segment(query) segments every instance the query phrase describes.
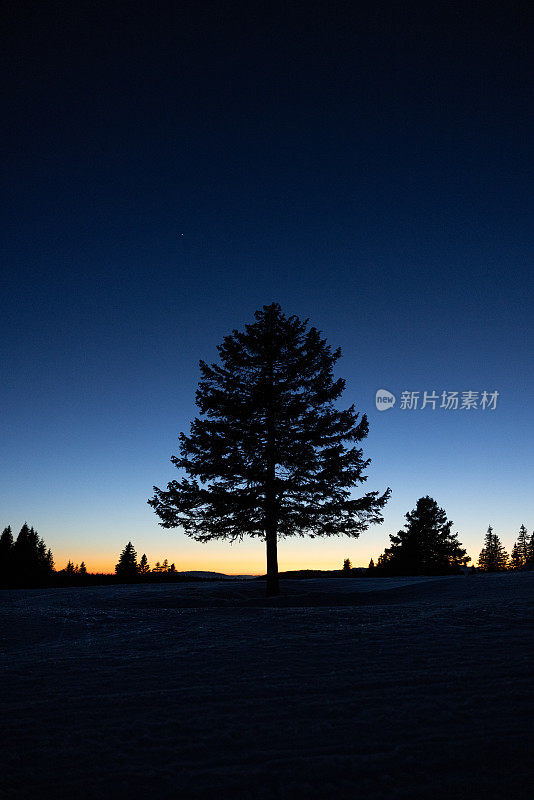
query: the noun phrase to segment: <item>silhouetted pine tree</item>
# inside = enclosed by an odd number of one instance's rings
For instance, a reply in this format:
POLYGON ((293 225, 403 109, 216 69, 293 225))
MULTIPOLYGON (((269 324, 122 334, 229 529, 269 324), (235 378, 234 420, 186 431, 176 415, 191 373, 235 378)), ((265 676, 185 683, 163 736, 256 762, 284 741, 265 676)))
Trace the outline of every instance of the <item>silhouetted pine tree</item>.
POLYGON ((519 549, 517 542, 513 546, 510 561, 510 569, 519 569, 523 566, 524 562, 519 549))
POLYGON ((132 543, 128 541, 128 543, 120 555, 119 560, 115 567, 115 571, 118 576, 125 580, 134 579, 138 574, 137 554, 132 543))
POLYGON ((30 533, 30 529, 25 521, 15 541, 13 550, 14 562, 14 570, 18 578, 23 580, 28 580, 37 558, 36 547, 36 543, 34 540, 34 532, 30 533))
POLYGON ((493 533, 493 529, 490 524, 485 537, 484 544, 479 556, 478 563, 480 570, 487 572, 496 572, 506 570, 508 561, 508 555, 498 536, 493 533))
POLYGON ((150 566, 148 562, 146 554, 143 554, 140 560, 138 567, 138 571, 140 575, 148 574, 150 571, 150 566))
POLYGON ((520 527, 516 543, 519 556, 521 560, 520 566, 525 565, 529 559, 529 552, 530 538, 526 528, 523 523, 520 527))
POLYGON ((418 500, 415 509, 405 515, 407 521, 404 530, 399 531, 397 535, 390 535, 391 546, 387 548, 382 561, 379 559, 378 567, 389 571, 390 574, 409 574, 413 575, 436 574, 444 574, 458 571, 469 559, 457 538, 458 534, 451 533, 452 521, 448 520, 444 511, 433 498, 426 496, 418 500))
POLYGON ((55 564, 52 552, 50 548, 47 550, 46 557, 46 570, 47 570, 49 574, 53 572, 55 568, 55 564))
POLYGON ((388 574, 392 558, 390 549, 386 549, 378 558, 375 567, 374 566, 375 573, 382 575, 388 574))
POLYGON ((24 523, 12 548, 12 579, 22 585, 30 585, 40 582, 51 574, 53 570, 53 560, 51 551, 47 552, 45 543, 33 528, 24 523))
POLYGON ((7 526, 3 531, 0 537, 0 582, 5 583, 12 574, 13 568, 13 547, 14 545, 12 531, 10 526, 7 526))
POLYGON ((180 435, 180 456, 171 460, 190 477, 168 483, 167 491, 154 487, 155 495, 149 502, 161 519, 163 528, 183 526, 186 534, 203 543, 215 538, 240 540, 245 536, 259 537, 267 543, 267 594, 279 593, 277 551, 278 538, 297 535, 356 537, 371 524, 384 521, 380 513, 391 492, 370 492, 359 498, 351 496, 354 488, 366 480, 365 470, 369 464, 358 445, 368 434, 367 416, 359 417, 353 406, 340 412, 334 405, 344 390, 345 380, 333 378, 333 368, 341 353, 340 348, 333 352, 317 330, 295 316, 286 317, 276 302, 255 313, 256 322, 225 337, 218 348, 221 364, 200 363, 202 377, 195 397, 202 416, 192 422, 190 436, 180 435))
POLYGON ((350 572, 352 568, 352 566, 351 562, 349 558, 345 558, 343 564, 343 571, 348 572, 350 572))
POLYGON ((50 548, 47 549, 43 539, 38 539, 38 555, 39 573, 45 576, 50 576, 54 570, 54 559, 50 548))
POLYGON ((86 566, 84 561, 82 561, 79 568, 79 574, 86 575, 87 573, 87 571, 86 566))
POLYGON ((71 576, 77 573, 78 569, 70 559, 69 559, 65 569, 65 573, 69 576, 71 576))
POLYGON ((374 572, 375 568, 375 565, 373 560, 371 557, 371 559, 368 566, 368 573, 370 573, 374 572))
POLYGON ((534 563, 534 532, 533 530, 529 543, 527 562, 528 563, 534 563))

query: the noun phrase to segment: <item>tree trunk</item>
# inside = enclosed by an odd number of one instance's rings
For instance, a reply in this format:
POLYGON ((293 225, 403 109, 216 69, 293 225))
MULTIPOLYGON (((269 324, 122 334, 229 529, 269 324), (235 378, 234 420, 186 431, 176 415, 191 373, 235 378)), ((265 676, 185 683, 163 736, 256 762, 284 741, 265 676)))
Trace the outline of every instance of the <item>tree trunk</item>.
POLYGON ((277 549, 277 536, 276 527, 272 525, 272 529, 266 531, 267 570, 267 586, 266 593, 268 597, 279 595, 279 581, 278 572, 277 549))
POLYGON ((277 524, 278 522, 275 507, 275 463, 269 452, 268 459, 266 487, 265 510, 264 526, 266 542, 267 568, 267 596, 279 595, 278 561, 277 560, 277 524))
POLYGON ((268 367, 268 384, 266 388, 267 409, 266 422, 267 445, 266 452, 265 511, 264 527, 266 539, 267 561, 267 597, 279 595, 279 586, 277 552, 277 526, 278 522, 276 510, 275 494, 276 472, 276 445, 274 399, 274 363, 270 355, 268 367))

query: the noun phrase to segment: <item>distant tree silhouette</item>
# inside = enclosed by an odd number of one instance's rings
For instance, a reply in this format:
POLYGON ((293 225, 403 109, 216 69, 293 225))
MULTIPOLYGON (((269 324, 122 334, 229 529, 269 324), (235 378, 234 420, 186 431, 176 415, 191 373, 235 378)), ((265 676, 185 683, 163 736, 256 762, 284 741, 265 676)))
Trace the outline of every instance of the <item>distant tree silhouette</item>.
POLYGON ((496 572, 506 570, 508 562, 508 555, 498 536, 493 533, 493 529, 490 524, 486 534, 483 548, 480 553, 478 561, 479 569, 486 572, 496 572))
POLYGON ((459 572, 459 568, 470 560, 458 540, 458 534, 451 533, 452 521, 448 520, 445 512, 432 497, 426 496, 418 500, 415 509, 405 515, 407 522, 403 530, 399 531, 397 535, 390 535, 391 545, 378 560, 377 570, 394 574, 417 575, 459 572))
POLYGON ((7 526, 3 531, 0 537, 0 582, 5 582, 12 575, 13 569, 14 542, 11 527, 7 526))
POLYGON ((164 560, 161 568, 163 572, 167 572, 169 569, 169 565, 168 560, 166 557, 164 560))
POLYGON ((168 570, 170 574, 171 573, 175 573, 176 572, 176 568, 174 563, 171 563, 171 564, 168 570))
POLYGON ((518 546, 517 541, 513 546, 510 559, 510 565, 509 565, 511 569, 519 569, 523 566, 525 562, 522 556, 518 546))
POLYGON ((374 572, 375 568, 374 560, 371 557, 371 559, 368 566, 368 572, 370 573, 374 572))
POLYGON ((534 532, 533 530, 529 543, 529 545, 527 557, 527 563, 534 563, 534 532))
POLYGON ((121 553, 118 562, 115 567, 115 572, 121 579, 128 580, 134 579, 138 574, 137 554, 131 541, 130 541, 121 553))
POLYGON ((10 525, 6 526, 0 536, 0 551, 3 555, 4 551, 10 552, 14 542, 13 539, 12 530, 10 525))
POLYGON ((49 574, 53 572, 55 568, 55 564, 52 552, 50 548, 47 550, 46 557, 46 568, 49 574))
POLYGON ((155 572, 161 572, 162 570, 161 563, 158 561, 157 561, 152 571, 155 572))
POLYGON ((141 558, 138 566, 138 570, 139 574, 144 575, 149 573, 150 571, 150 566, 148 562, 146 554, 143 554, 141 558))
POLYGON ((298 535, 356 537, 371 524, 384 521, 380 513, 390 494, 389 489, 382 495, 375 491, 358 498, 351 497, 353 488, 366 480, 365 470, 369 464, 358 445, 368 434, 368 421, 351 406, 341 412, 334 404, 344 390, 345 380, 333 378, 333 368, 342 351, 332 351, 318 331, 295 316, 286 317, 276 302, 256 312, 254 324, 246 325, 244 331, 233 330, 218 347, 221 364, 200 363, 201 376, 195 400, 202 416, 192 422, 190 436, 180 434, 180 456, 171 460, 190 477, 168 483, 166 491, 154 486, 155 496, 148 501, 167 528, 182 526, 186 534, 203 543, 215 538, 240 540, 245 536, 258 537, 266 542, 268 595, 279 594, 277 548, 279 538, 298 535))
POLYGON ((70 576, 74 575, 78 573, 78 567, 74 565, 74 563, 70 561, 70 558, 65 568, 65 571, 66 575, 70 576))
POLYGON ((87 571, 86 566, 84 561, 82 561, 79 568, 79 574, 87 575, 87 571))
POLYGON ((343 571, 346 572, 350 572, 352 568, 352 566, 351 562, 349 558, 345 558, 343 564, 343 571))
MULTIPOLYGON (((530 539, 526 528, 523 523, 520 527, 517 539, 514 547, 517 547, 517 556, 520 562, 518 566, 524 566, 529 559, 530 539)), ((513 550, 512 552, 512 558, 513 556, 513 550)))
POLYGON ((375 572, 385 574, 387 574, 389 570, 389 567, 393 559, 392 558, 391 551, 387 548, 378 558, 375 567, 375 572))
POLYGON ((34 528, 24 523, 15 541, 12 536, 10 527, 6 528, 2 535, 3 545, 6 560, 5 565, 7 570, 4 574, 4 582, 13 582, 19 585, 30 585, 38 584, 47 579, 53 572, 54 564, 51 551, 46 549, 45 543, 38 535, 34 528))

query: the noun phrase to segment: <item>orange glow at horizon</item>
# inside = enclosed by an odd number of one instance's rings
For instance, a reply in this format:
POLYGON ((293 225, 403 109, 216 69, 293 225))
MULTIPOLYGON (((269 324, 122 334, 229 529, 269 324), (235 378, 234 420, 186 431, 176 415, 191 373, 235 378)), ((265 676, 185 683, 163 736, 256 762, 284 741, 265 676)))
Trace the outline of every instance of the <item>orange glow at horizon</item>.
MULTIPOLYGON (((236 548, 230 549, 227 555, 199 550, 198 555, 167 552, 153 555, 149 552, 146 553, 151 569, 158 561, 162 563, 166 557, 169 564, 174 563, 177 571, 203 571, 218 572, 230 575, 257 575, 264 574, 266 570, 266 559, 260 552, 257 557, 236 552, 236 548)), ((344 558, 349 557, 354 567, 367 566, 372 557, 376 562, 378 552, 360 553, 351 557, 350 542, 344 549, 345 555, 341 557, 336 553, 321 553, 317 552, 302 554, 291 552, 291 548, 287 548, 288 552, 284 553, 284 542, 279 546, 278 563, 280 571, 307 569, 329 570, 341 569, 344 558)), ((114 573, 119 553, 112 555, 108 553, 84 555, 80 546, 71 549, 69 553, 59 550, 53 552, 56 571, 66 568, 68 560, 79 565, 83 561, 89 573, 114 573)), ((138 554, 138 560, 145 551, 141 550, 138 554)))

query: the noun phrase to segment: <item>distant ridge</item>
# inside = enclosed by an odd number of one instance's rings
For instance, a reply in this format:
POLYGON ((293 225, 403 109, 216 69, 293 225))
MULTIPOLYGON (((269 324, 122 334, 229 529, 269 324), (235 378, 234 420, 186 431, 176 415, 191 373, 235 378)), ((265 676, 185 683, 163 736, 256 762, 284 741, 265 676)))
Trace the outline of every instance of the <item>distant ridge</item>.
POLYGON ((254 575, 229 575, 222 573, 211 571, 180 571, 175 574, 191 577, 236 580, 252 579, 258 577, 254 575))
MULTIPOLYGON (((353 567, 349 572, 341 569, 333 570, 304 569, 298 570, 292 570, 279 572, 279 578, 303 579, 324 578, 353 577, 358 577, 366 574, 368 570, 364 567, 353 567)), ((261 575, 257 576, 246 576, 265 580, 267 575, 261 575)))

